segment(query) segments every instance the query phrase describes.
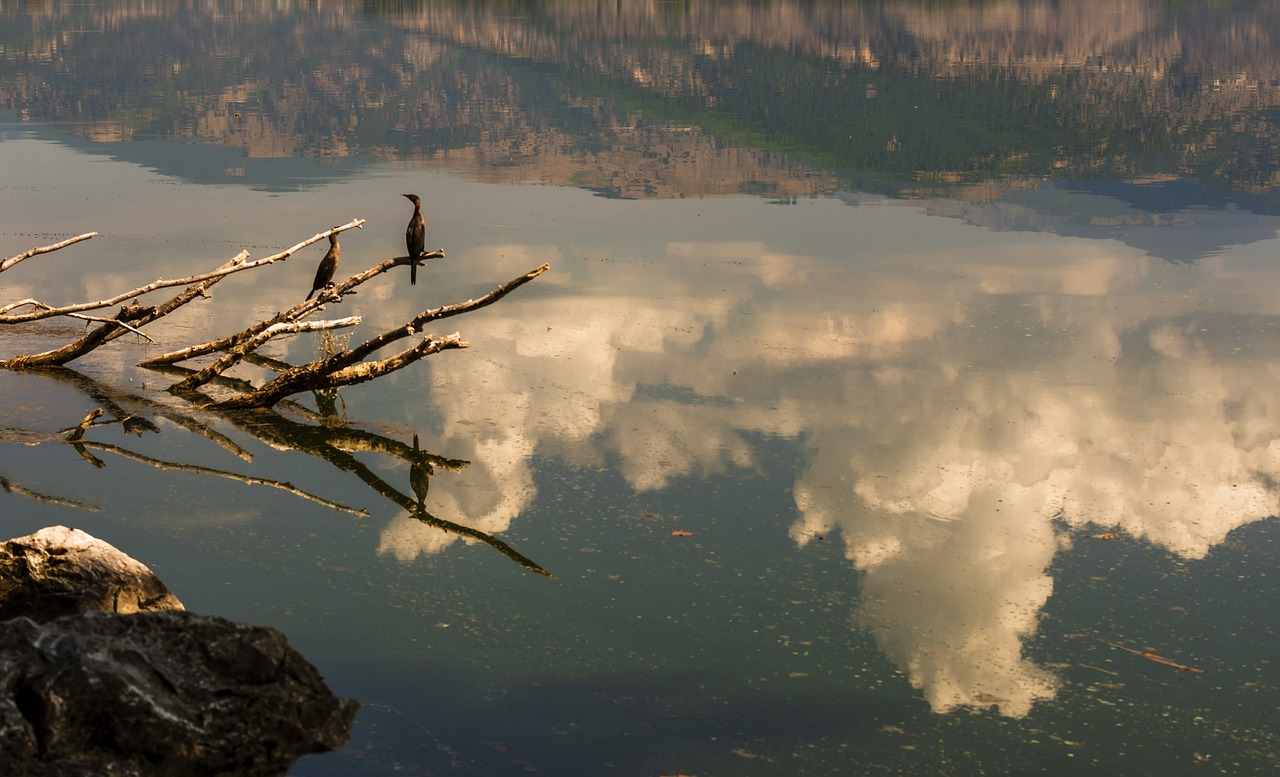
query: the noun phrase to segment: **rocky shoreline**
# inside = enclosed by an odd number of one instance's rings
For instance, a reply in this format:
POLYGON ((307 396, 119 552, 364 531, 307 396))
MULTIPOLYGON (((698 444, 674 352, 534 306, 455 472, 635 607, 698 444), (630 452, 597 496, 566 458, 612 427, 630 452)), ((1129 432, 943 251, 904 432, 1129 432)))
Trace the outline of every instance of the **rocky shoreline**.
POLYGON ((301 755, 336 750, 349 740, 359 702, 335 697, 315 667, 290 646, 280 631, 187 612, 176 596, 142 563, 80 530, 57 526, 0 544, 0 762, 13 777, 88 775, 146 776, 151 775, 284 775, 301 755))

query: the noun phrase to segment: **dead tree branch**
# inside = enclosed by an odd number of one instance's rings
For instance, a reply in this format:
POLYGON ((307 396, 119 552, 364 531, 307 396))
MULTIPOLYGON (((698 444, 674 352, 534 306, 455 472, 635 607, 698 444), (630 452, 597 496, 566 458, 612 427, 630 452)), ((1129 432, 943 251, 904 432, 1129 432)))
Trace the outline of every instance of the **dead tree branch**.
POLYGON ((368 340, 354 348, 335 355, 320 363, 326 372, 352 365, 394 341, 415 334, 428 322, 462 314, 488 306, 498 301, 514 290, 531 281, 550 268, 546 263, 523 275, 508 281, 482 297, 464 302, 425 311, 403 325, 368 340))
POLYGON ((437 340, 429 336, 416 346, 393 356, 380 360, 327 371, 322 368, 323 362, 315 362, 295 368, 282 374, 256 390, 236 397, 215 402, 207 407, 217 410, 229 410, 271 407, 283 399, 295 393, 335 388, 364 382, 400 369, 428 355, 449 349, 464 348, 468 346, 456 333, 437 340))
POLYGON ((98 232, 90 232, 47 246, 32 248, 27 251, 9 258, 0 263, 0 272, 7 270, 30 257, 58 250, 74 244, 97 236, 98 232))
MULTIPOLYGON (((235 334, 147 359, 138 364, 143 367, 155 367, 172 364, 206 355, 231 349, 274 324, 297 321, 322 307, 327 302, 339 302, 344 294, 371 279, 407 261, 407 256, 386 260, 378 265, 355 275, 331 289, 323 290, 314 297, 272 317, 259 322, 235 334)), ((444 251, 435 251, 423 256, 428 259, 444 258, 444 251)))
MULTIPOLYGON (((206 279, 189 287, 158 306, 145 307, 136 303, 123 307, 116 317, 77 340, 60 348, 39 354, 19 356, 5 361, 0 361, 0 368, 19 369, 38 367, 61 366, 92 351, 99 346, 119 337, 135 327, 143 326, 173 311, 198 297, 205 296, 206 291, 225 277, 225 273, 206 279)), ((226 267, 242 261, 241 257, 236 257, 227 263, 226 267)))
POLYGON ((230 261, 213 271, 179 279, 160 279, 148 284, 103 300, 75 304, 56 308, 41 302, 29 299, 13 303, 0 308, 0 323, 7 324, 26 322, 62 315, 113 306, 159 289, 195 284, 286 260, 295 253, 329 236, 349 229, 363 227, 365 219, 355 219, 348 223, 317 234, 279 253, 254 261, 245 261, 249 255, 247 251, 243 251, 230 261), (31 306, 39 309, 25 314, 11 314, 10 311, 23 306, 31 306))
POLYGON ((186 393, 194 390, 220 375, 249 353, 275 337, 280 335, 345 328, 358 325, 362 319, 357 316, 342 319, 314 322, 283 322, 272 325, 232 348, 220 359, 191 376, 171 386, 168 391, 177 394, 186 393))
MULTIPOLYGON (((443 350, 468 347, 456 334, 439 339, 429 336, 415 347, 379 361, 362 363, 362 359, 393 342, 415 334, 428 322, 472 311, 494 303, 549 269, 548 263, 502 285, 480 298, 423 312, 402 326, 384 332, 347 351, 283 372, 254 392, 214 403, 210 408, 223 410, 269 407, 291 394, 357 384, 402 368, 426 356, 443 350)), ((388 262, 399 263, 398 258, 388 262)))

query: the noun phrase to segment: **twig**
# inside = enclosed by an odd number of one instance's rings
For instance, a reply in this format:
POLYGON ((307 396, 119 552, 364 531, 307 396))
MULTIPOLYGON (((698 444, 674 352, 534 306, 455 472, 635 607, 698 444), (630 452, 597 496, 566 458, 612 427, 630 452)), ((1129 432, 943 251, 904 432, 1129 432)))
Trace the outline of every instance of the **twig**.
POLYGON ((150 342, 154 343, 156 341, 145 333, 118 318, 111 319, 83 314, 72 313, 67 315, 72 318, 103 323, 111 323, 134 333, 150 342))
POLYGON ((32 248, 27 251, 0 262, 0 272, 7 270, 13 266, 33 256, 58 250, 74 244, 97 236, 98 232, 90 232, 47 246, 32 248))

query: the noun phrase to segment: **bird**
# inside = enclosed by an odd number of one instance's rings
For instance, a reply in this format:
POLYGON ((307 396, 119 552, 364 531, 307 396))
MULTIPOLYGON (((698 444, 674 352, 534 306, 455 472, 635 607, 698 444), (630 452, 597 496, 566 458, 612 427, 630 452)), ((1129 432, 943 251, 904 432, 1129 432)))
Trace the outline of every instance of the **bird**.
POLYGON ((413 441, 413 454, 410 465, 410 484, 419 505, 423 506, 429 490, 430 477, 434 476, 434 469, 419 448, 418 434, 414 434, 413 441))
POLYGON ((416 285, 417 268, 422 264, 421 256, 425 253, 425 226, 423 217, 421 213, 421 200, 416 194, 404 194, 414 205, 414 211, 406 229, 406 246, 410 260, 410 279, 411 285, 416 285))
POLYGON ((340 247, 337 238, 337 233, 331 233, 329 237, 330 247, 318 266, 311 290, 304 301, 309 300, 319 290, 330 284, 335 273, 339 262, 340 247))

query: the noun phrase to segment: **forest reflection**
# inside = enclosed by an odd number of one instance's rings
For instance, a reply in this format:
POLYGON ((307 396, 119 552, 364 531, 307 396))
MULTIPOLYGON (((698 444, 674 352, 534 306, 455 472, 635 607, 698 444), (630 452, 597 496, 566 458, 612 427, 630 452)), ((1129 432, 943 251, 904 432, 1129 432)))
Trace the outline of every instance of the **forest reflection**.
MULTIPOLYGON (((1239 195, 1265 195, 1277 185, 1274 108, 1280 104, 1280 4, 1269 2, 1223 11, 1215 4, 1093 0, 1081 3, 719 3, 682 6, 653 2, 607 5, 580 0, 513 6, 507 3, 338 3, 305 10, 262 1, 203 4, 30 4, 0 20, 0 105, 30 120, 71 122, 86 139, 198 180, 297 187, 296 170, 269 162, 296 157, 422 160, 488 181, 530 181, 587 188, 613 198, 680 197, 747 192, 785 199, 851 188, 909 197, 959 191, 962 200, 984 201, 1046 176, 1062 179, 1188 175, 1226 184, 1239 195), (193 163, 129 141, 183 138, 244 150, 241 161, 193 163), (57 33, 74 18, 78 35, 57 33)), ((336 165, 312 174, 338 177, 353 172, 336 165)))

